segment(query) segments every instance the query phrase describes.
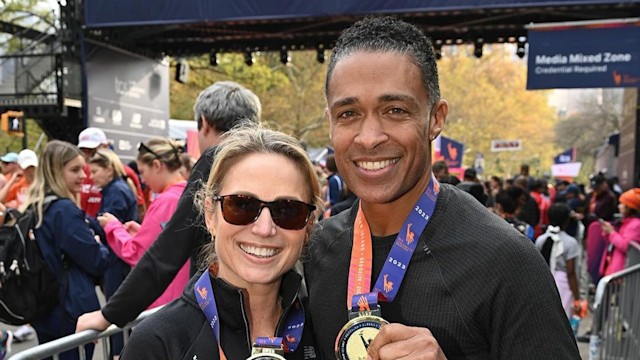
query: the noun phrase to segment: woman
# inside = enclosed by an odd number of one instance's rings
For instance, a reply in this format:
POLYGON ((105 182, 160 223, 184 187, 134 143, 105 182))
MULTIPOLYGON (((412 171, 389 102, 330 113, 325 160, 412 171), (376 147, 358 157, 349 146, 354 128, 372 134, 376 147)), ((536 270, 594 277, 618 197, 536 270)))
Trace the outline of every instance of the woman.
MULTIPOLYGON (((79 207, 77 201, 86 175, 83 170, 84 159, 80 150, 71 144, 55 140, 48 143, 42 154, 34 182, 29 190, 27 200, 22 209, 33 206, 38 210, 39 220, 34 234, 43 257, 47 264, 60 279, 59 304, 47 315, 32 322, 41 344, 74 333, 76 320, 83 313, 96 310, 100 308, 94 285, 94 279, 102 275, 108 264, 108 250, 96 240, 92 231, 86 221, 84 213, 79 207), (54 195, 59 198, 43 209, 44 197, 54 195)), ((78 350, 74 349, 60 355, 61 360, 79 359, 78 350)), ((85 346, 87 358, 91 358, 94 344, 89 344, 85 346)))
POLYGON ((640 188, 634 188, 620 194, 618 208, 622 216, 620 228, 616 231, 614 227, 607 221, 600 221, 603 237, 604 235, 606 249, 602 257, 600 265, 600 275, 606 276, 624 269, 627 250, 631 242, 640 243, 640 188))
MULTIPOLYGON (((99 187, 102 195, 102 201, 98 214, 109 213, 116 217, 121 222, 133 221, 138 220, 138 209, 136 189, 133 181, 126 177, 124 167, 116 154, 108 149, 98 149, 89 161, 91 176, 95 186, 99 187)), ((103 283, 103 291, 107 300, 113 295, 130 271, 130 265, 119 259, 115 253, 111 253, 109 266, 104 274, 103 283)), ((115 335, 111 338, 111 351, 114 356, 120 353, 124 344, 122 335, 115 335)))
MULTIPOLYGON (((134 266, 155 240, 171 217, 174 212, 180 197, 186 186, 186 182, 181 173, 182 164, 180 154, 182 149, 174 142, 167 139, 153 139, 140 144, 137 160, 137 167, 143 181, 154 193, 159 194, 150 205, 142 224, 132 221, 123 224, 112 214, 107 212, 97 217, 100 224, 104 229, 109 246, 118 256, 130 266, 134 266)), ((179 297, 189 278, 189 263, 186 263, 164 293, 155 301, 151 304, 150 308, 165 304, 179 297)))
POLYGON ((246 359, 252 352, 252 344, 264 341, 264 337, 281 337, 288 349, 284 356, 288 359, 304 359, 304 352, 313 350, 309 323, 304 322, 303 300, 297 296, 301 293, 301 276, 292 269, 308 240, 315 217, 314 211, 322 202, 318 180, 305 152, 296 140, 286 135, 254 125, 229 131, 217 154, 207 185, 201 190, 199 203, 208 229, 212 235, 212 241, 204 251, 208 256, 209 269, 194 276, 182 296, 136 327, 128 344, 122 354, 124 359, 246 359))

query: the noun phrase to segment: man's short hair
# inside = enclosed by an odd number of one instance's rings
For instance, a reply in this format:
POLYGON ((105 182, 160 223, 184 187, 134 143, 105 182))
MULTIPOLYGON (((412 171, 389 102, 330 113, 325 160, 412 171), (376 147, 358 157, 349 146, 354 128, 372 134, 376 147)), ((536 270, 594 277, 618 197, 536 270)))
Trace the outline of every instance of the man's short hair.
POLYGON ((442 171, 447 171, 448 173, 448 167, 447 163, 443 160, 438 160, 432 164, 432 171, 434 174, 438 173, 442 171))
POLYGON ((341 60, 357 52, 393 52, 409 56, 421 72, 423 84, 428 93, 430 108, 440 99, 440 92, 435 53, 431 41, 415 26, 392 17, 368 17, 357 22, 340 35, 333 50, 328 66, 325 87, 325 93, 328 97, 329 83, 336 64, 341 60))
POLYGON ((228 81, 221 81, 215 83, 202 91, 199 95, 194 105, 194 114, 198 129, 202 128, 202 118, 204 117, 209 125, 220 132, 225 132, 230 130, 243 121, 250 120, 248 121, 259 122, 261 114, 261 104, 259 98, 252 92, 236 82, 228 81))

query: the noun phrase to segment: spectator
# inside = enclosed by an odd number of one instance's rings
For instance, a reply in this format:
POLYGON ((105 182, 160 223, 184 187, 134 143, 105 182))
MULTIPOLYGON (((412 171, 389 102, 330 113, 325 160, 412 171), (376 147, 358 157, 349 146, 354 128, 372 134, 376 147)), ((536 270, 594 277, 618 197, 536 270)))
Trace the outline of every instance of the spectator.
POLYGON ((328 173, 327 180, 328 191, 327 194, 327 208, 329 208, 337 203, 342 200, 346 193, 346 187, 343 180, 339 174, 336 165, 335 160, 333 155, 328 155, 326 158, 326 168, 328 173))
POLYGON ((517 230, 532 240, 534 240, 534 229, 527 223, 517 218, 516 214, 518 213, 520 206, 522 206, 522 197, 524 197, 524 189, 518 186, 513 186, 507 189, 501 191, 496 196, 496 202, 494 210, 498 215, 510 224, 517 230))
MULTIPOLYGON (((83 313, 100 309, 93 278, 101 276, 108 264, 108 250, 94 238, 95 234, 87 224, 85 214, 76 204, 76 200, 81 191, 83 180, 86 175, 83 170, 84 160, 81 152, 72 144, 55 140, 45 146, 33 185, 29 190, 27 199, 20 210, 24 210, 29 206, 35 206, 39 213, 35 233, 35 237, 44 260, 60 280, 60 291, 59 304, 48 314, 32 322, 41 344, 48 342, 73 333, 78 316, 83 313), (44 197, 51 194, 56 195, 59 199, 51 203, 43 214, 44 197)), ((79 359, 78 349, 60 353, 60 360, 79 359)), ((94 344, 90 343, 85 346, 87 358, 91 359, 94 344)))
POLYGON ((589 200, 588 213, 585 219, 585 228, 593 221, 600 219, 607 221, 613 220, 617 207, 617 202, 615 194, 611 190, 603 174, 599 173, 591 177, 590 182, 592 192, 589 200))
POLYGON ((38 165, 38 156, 32 150, 27 149, 20 151, 17 161, 19 167, 22 172, 21 175, 15 175, 9 180, 5 186, 9 185, 10 186, 3 201, 7 207, 18 208, 23 204, 26 199, 28 188, 33 183, 38 165))
MULTIPOLYGON (((85 158, 86 168, 85 166, 86 177, 81 196, 81 208, 90 216, 95 218, 100 210, 102 200, 101 196, 100 189, 94 185, 90 175, 90 170, 88 165, 89 161, 95 154, 98 149, 109 149, 109 144, 106 135, 103 130, 95 127, 90 127, 85 129, 79 134, 78 145, 85 158)), ((140 182, 134 170, 127 166, 124 166, 124 170, 128 178, 134 183, 136 191, 134 192, 137 196, 138 216, 142 219, 146 210, 145 205, 145 201, 140 182)))
POLYGON ((19 168, 17 162, 18 154, 14 152, 9 152, 0 158, 1 164, 1 168, 2 172, 0 175, 0 190, 14 175, 14 174, 18 172, 19 168))
POLYGON ((484 206, 486 206, 487 198, 484 187, 479 181, 477 177, 476 170, 472 168, 469 168, 464 171, 463 181, 455 186, 470 194, 484 206))
POLYGON ((434 175, 438 181, 443 182, 449 175, 449 170, 446 161, 442 160, 437 160, 439 161, 434 162, 432 166, 432 170, 434 175))
POLYGON ((600 223, 605 241, 606 250, 603 255, 600 266, 600 273, 603 277, 624 269, 627 250, 631 242, 640 243, 640 188, 634 188, 625 192, 620 196, 619 201, 618 208, 622 216, 622 219, 618 230, 609 222, 603 220, 600 223))
MULTIPOLYGON (((125 222, 138 220, 138 209, 136 189, 131 179, 127 178, 122 164, 116 154, 107 149, 97 149, 89 162, 91 177, 95 185, 100 189, 101 197, 101 205, 98 214, 110 214, 121 222, 125 222)), ((103 285, 104 296, 107 300, 113 295, 131 269, 130 265, 126 263, 111 251, 109 266, 104 272, 103 285)), ((110 349, 113 357, 118 355, 125 344, 121 333, 110 337, 111 343, 110 349)))
POLYGON ((562 303, 568 318, 574 315, 579 315, 581 307, 579 303, 579 292, 578 279, 576 273, 581 252, 581 248, 576 239, 565 232, 564 230, 569 222, 571 210, 567 204, 563 203, 557 203, 550 206, 548 211, 549 223, 545 233, 537 238, 535 243, 536 247, 540 250, 545 260, 549 265, 559 291, 562 303))
MULTIPOLYGON (((146 251, 156 239, 166 225, 176 208, 178 201, 186 186, 186 182, 182 176, 181 171, 182 166, 180 154, 182 150, 176 143, 165 139, 153 139, 140 144, 137 160, 143 181, 154 193, 158 194, 148 209, 147 215, 141 224, 131 221, 124 223, 110 213, 105 213, 97 217, 100 224, 104 229, 108 243, 113 251, 125 262, 130 266, 135 266, 146 251)), ((189 264, 185 264, 164 293, 148 307, 151 308, 168 303, 170 301, 179 297, 189 278, 189 264)))

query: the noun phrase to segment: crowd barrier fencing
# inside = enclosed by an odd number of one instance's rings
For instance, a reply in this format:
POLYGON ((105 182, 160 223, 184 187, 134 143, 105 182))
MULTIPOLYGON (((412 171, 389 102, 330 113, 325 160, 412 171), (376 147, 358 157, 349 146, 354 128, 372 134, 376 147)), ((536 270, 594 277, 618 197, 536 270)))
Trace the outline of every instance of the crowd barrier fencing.
MULTIPOLYGON (((123 333, 125 344, 128 340, 129 330, 160 309, 162 307, 156 307, 142 313, 133 321, 122 328, 112 325, 104 331, 100 332, 96 330, 87 330, 60 338, 56 340, 43 344, 34 347, 15 354, 9 358, 12 360, 38 360, 51 357, 55 360, 59 360, 59 354, 75 348, 79 349, 80 360, 92 360, 86 358, 84 345, 116 334, 123 333)), ((109 359, 109 342, 106 338, 102 343, 102 349, 103 359, 109 359)), ((97 347, 94 352, 98 351, 97 347)))
POLYGON ((637 301, 640 291, 640 245, 632 243, 629 247, 627 261, 627 268, 619 272, 604 277, 599 281, 596 291, 592 327, 589 346, 589 360, 617 360, 640 359, 640 305, 637 301))

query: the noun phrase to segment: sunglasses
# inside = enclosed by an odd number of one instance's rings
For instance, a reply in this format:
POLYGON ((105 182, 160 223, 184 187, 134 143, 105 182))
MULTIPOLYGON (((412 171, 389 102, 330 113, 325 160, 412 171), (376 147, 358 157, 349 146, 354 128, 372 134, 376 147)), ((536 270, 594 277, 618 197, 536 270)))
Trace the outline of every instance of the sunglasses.
POLYGON ((137 150, 140 152, 144 151, 145 152, 149 153, 156 157, 156 158, 161 159, 161 157, 151 149, 142 142, 141 141, 138 145, 137 150))
POLYGON ((245 195, 225 195, 223 196, 213 196, 213 201, 220 201, 223 217, 225 221, 233 225, 247 225, 255 222, 258 218, 263 208, 268 208, 272 219, 277 226, 283 229, 292 230, 298 230, 304 228, 313 212, 317 208, 313 205, 300 201, 283 199, 270 202, 260 200, 251 196, 245 195))
MULTIPOLYGON (((161 156, 159 155, 142 142, 141 141, 138 145, 137 149, 139 152, 144 151, 151 154, 157 158, 157 159, 161 159, 161 156)), ((174 146, 170 144, 170 145, 175 156, 178 160, 180 158, 178 149, 174 147, 174 146)))

